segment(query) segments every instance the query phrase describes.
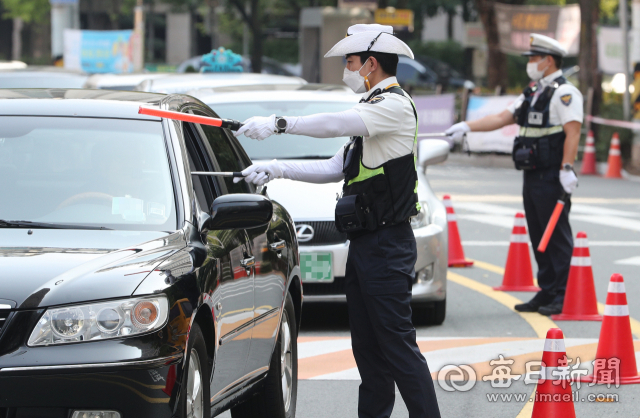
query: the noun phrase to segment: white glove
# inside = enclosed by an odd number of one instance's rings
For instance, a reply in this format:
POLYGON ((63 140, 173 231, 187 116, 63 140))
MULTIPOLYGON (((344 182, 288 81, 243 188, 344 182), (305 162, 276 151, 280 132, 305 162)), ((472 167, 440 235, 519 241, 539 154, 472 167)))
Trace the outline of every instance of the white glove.
POLYGON ((244 121, 242 127, 233 134, 237 137, 243 134, 249 138, 257 140, 263 140, 278 132, 275 123, 275 113, 270 116, 266 117, 252 117, 244 121))
MULTIPOLYGON (((241 172, 244 177, 244 179, 247 183, 252 183, 259 186, 263 185, 275 178, 283 178, 283 171, 276 159, 269 162, 253 164, 241 172)), ((234 183, 237 183, 243 180, 242 178, 234 177, 234 183)))
POLYGON ((453 141, 457 142, 461 141, 465 134, 472 131, 466 122, 460 122, 455 124, 446 130, 445 134, 451 137, 453 141))
POLYGON ((562 186, 566 193, 571 194, 576 188, 578 184, 578 179, 574 171, 570 169, 570 171, 562 169, 560 172, 559 179, 562 186))

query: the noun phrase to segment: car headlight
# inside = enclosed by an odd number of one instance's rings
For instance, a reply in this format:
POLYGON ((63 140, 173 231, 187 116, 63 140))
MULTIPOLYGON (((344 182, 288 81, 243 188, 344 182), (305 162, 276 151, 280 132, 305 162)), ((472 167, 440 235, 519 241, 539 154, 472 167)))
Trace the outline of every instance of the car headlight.
POLYGON ((430 219, 430 215, 427 203, 422 201, 420 203, 421 209, 417 215, 411 218, 411 228, 415 229, 423 227, 427 225, 431 222, 430 219))
POLYGON ((40 319, 31 334, 28 341, 28 346, 39 346, 100 340, 130 336, 151 332, 163 327, 167 319, 168 313, 168 302, 165 296, 150 297, 93 303, 59 308, 48 309, 40 319))

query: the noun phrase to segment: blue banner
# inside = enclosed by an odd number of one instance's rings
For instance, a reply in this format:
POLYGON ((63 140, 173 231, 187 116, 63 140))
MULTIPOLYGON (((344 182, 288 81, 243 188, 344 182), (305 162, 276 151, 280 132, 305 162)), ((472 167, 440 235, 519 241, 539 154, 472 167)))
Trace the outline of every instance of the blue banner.
POLYGON ((66 29, 65 34, 65 53, 64 57, 65 67, 81 70, 88 73, 129 73, 134 71, 134 52, 136 36, 132 30, 108 31, 72 30, 66 29))

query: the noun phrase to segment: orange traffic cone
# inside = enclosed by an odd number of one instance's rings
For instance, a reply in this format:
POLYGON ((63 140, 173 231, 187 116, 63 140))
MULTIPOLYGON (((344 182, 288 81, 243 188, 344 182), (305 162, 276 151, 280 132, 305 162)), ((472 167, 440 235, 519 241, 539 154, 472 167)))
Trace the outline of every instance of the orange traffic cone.
POLYGON ((529 250, 529 241, 526 229, 525 215, 522 213, 517 213, 515 217, 505 269, 502 285, 498 287, 494 287, 494 290, 509 291, 540 291, 540 288, 534 285, 532 269, 529 250))
POLYGON ((539 372, 541 377, 537 384, 532 414, 531 418, 548 418, 552 417, 575 418, 575 412, 572 395, 570 380, 569 381, 570 374, 567 360, 564 340, 562 331, 558 328, 550 328, 547 333, 542 360, 542 366, 539 372))
POLYGON ((582 162, 582 167, 580 173, 582 175, 597 175, 596 165, 595 144, 593 133, 590 129, 586 138, 582 162))
POLYGON ((597 306, 597 300, 592 269, 587 237, 586 232, 579 232, 574 243, 574 247, 564 303, 562 313, 558 315, 552 315, 552 320, 572 320, 595 321, 602 321, 602 316, 598 313, 597 306))
POLYGON ((467 267, 473 265, 473 261, 466 261, 457 225, 456 216, 449 195, 443 195, 443 203, 446 209, 448 225, 448 267, 467 267))
POLYGON ((594 367, 593 375, 580 378, 582 382, 594 382, 600 384, 635 384, 640 383, 636 361, 625 288, 623 277, 619 274, 613 274, 610 280, 603 321, 600 334, 594 367))
POLYGON ((620 143, 618 133, 614 133, 612 137, 609 151, 608 162, 608 167, 607 171, 605 175, 606 178, 622 178, 621 172, 622 166, 621 156, 620 149, 620 143))

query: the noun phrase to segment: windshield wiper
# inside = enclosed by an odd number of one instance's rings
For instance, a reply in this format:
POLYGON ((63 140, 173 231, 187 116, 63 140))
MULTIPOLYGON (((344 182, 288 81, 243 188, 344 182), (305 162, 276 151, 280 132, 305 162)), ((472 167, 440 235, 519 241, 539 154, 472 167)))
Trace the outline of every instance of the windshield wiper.
POLYGON ((107 228, 102 226, 95 226, 67 224, 35 222, 22 220, 13 220, 9 221, 0 219, 0 228, 23 228, 46 229, 76 229, 99 230, 111 230, 111 228, 107 228))

